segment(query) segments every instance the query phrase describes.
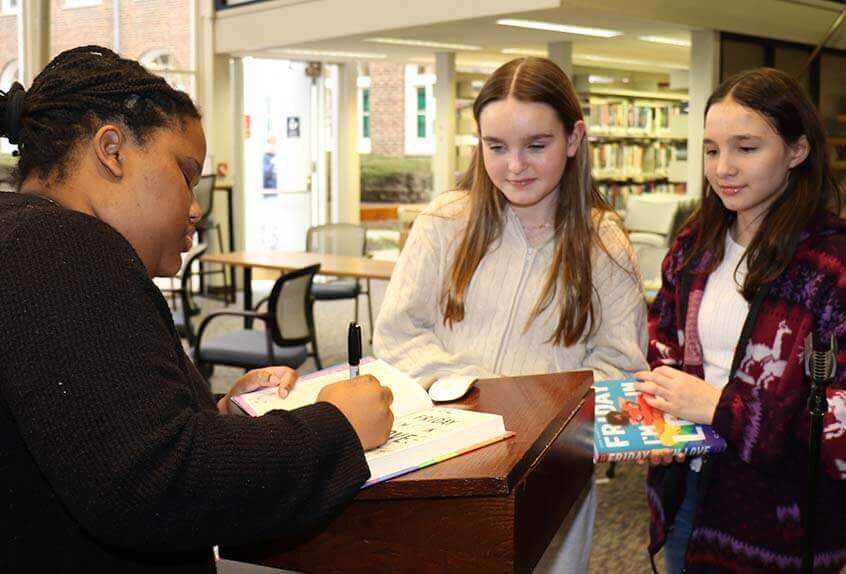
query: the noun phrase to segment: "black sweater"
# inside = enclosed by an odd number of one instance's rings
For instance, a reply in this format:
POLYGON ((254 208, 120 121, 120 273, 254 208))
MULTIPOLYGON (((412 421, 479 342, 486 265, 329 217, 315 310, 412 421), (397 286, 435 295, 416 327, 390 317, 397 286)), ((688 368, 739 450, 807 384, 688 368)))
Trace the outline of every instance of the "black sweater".
POLYGON ((135 251, 117 231, 97 219, 62 208, 36 197, 0 192, 0 572, 214 572, 211 546, 290 536, 317 525, 351 499, 369 474, 355 430, 335 407, 325 402, 287 413, 278 411, 256 419, 219 415, 207 385, 182 350, 165 300, 148 276, 135 251))

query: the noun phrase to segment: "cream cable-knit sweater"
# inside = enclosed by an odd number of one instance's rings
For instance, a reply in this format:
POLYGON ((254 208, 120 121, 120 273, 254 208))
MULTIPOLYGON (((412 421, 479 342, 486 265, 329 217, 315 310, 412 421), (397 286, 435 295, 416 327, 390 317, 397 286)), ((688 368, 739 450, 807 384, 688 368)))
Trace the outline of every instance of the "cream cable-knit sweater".
POLYGON ((481 377, 555 372, 585 368, 593 369, 596 380, 620 377, 647 367, 645 356, 647 342, 646 309, 633 252, 620 226, 607 219, 600 224, 600 235, 612 256, 633 274, 629 274, 600 250, 595 250, 593 272, 596 307, 600 321, 593 335, 568 348, 547 343, 556 325, 557 304, 551 305, 525 329, 528 319, 545 281, 553 254, 554 242, 550 241, 538 248, 530 247, 515 212, 507 207, 503 237, 482 260, 470 283, 466 298, 464 320, 450 328, 443 323, 439 297, 468 217, 469 198, 465 192, 448 192, 437 197, 415 221, 412 231, 395 269, 379 314, 374 335, 375 355, 415 377, 427 378, 448 373, 470 374, 481 377))

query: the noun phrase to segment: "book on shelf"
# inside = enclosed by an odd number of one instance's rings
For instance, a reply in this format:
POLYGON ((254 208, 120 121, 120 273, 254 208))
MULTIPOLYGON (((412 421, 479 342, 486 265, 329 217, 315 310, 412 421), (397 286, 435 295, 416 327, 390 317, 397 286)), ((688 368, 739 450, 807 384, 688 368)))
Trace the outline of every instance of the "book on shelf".
POLYGON ((646 459, 652 451, 668 450, 676 454, 683 453, 689 456, 695 456, 724 451, 727 443, 708 425, 697 424, 677 418, 648 405, 641 394, 634 389, 635 378, 620 380, 596 381, 593 386, 595 393, 594 462, 604 462, 646 459))
POLYGON ((635 142, 631 141, 617 142, 600 141, 591 145, 593 176, 598 179, 611 178, 634 178, 657 179, 666 177, 668 168, 675 154, 673 147, 668 145, 664 142, 635 142))
MULTIPOLYGON (((373 375, 393 392, 392 410, 395 418, 388 440, 380 447, 364 453, 372 475, 364 487, 423 468, 513 436, 514 433, 506 432, 502 415, 438 406, 434 406, 426 391, 413 379, 384 361, 366 357, 360 364, 360 375, 373 375)), ((291 410, 314 403, 321 389, 329 384, 349 379, 349 365, 341 364, 300 378, 286 398, 279 398, 276 388, 269 388, 233 397, 232 401, 249 416, 261 416, 272 410, 291 410)))
POLYGON ((621 137, 629 136, 650 137, 666 137, 671 135, 671 118, 680 114, 680 107, 678 103, 635 100, 630 100, 626 98, 599 98, 591 97, 589 103, 584 106, 589 126, 587 131, 591 135, 605 135, 621 137))

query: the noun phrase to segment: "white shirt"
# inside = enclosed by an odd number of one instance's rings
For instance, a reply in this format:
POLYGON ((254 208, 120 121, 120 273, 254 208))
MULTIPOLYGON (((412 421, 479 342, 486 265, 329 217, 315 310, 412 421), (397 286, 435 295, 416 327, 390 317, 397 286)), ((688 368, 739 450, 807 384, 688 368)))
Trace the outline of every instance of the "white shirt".
POLYGON ((749 304, 739 292, 747 273, 746 260, 737 268, 745 251, 744 247, 736 243, 727 232, 725 242, 725 251, 723 261, 709 276, 699 311, 698 328, 703 357, 703 364, 706 382, 718 389, 722 389, 727 384, 736 346, 749 310, 749 304))

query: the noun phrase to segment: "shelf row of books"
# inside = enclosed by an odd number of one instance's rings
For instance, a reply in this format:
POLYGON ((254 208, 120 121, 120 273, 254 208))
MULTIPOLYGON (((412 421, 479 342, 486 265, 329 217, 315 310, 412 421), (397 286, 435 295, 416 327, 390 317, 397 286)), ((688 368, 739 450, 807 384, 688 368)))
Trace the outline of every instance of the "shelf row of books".
POLYGON ((623 213, 625 210, 630 196, 651 193, 659 193, 683 195, 686 193, 686 183, 675 183, 663 181, 651 181, 640 183, 598 183, 598 190, 616 211, 623 213))
POLYGON ((593 176, 597 179, 639 180, 644 181, 665 178, 669 175, 670 167, 673 162, 686 160, 686 150, 664 142, 654 141, 637 143, 631 142, 617 142, 593 143, 591 147, 593 176))
POLYGON ((627 136, 658 137, 684 134, 674 134, 671 128, 671 118, 682 115, 679 103, 669 102, 650 102, 635 100, 608 100, 591 98, 589 102, 582 106, 588 123, 588 134, 596 136, 603 135, 618 136, 623 137, 627 136))

